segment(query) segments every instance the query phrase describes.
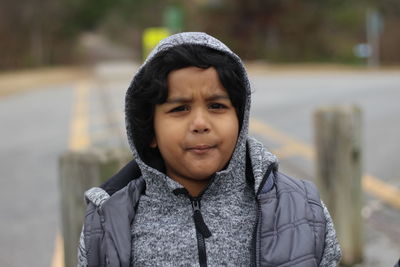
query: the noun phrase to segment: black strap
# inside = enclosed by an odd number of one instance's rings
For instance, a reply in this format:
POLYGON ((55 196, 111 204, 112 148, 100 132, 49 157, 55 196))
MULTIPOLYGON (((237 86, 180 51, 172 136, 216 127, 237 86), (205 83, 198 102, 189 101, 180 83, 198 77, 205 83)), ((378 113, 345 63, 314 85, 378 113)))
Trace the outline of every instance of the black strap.
POLYGON ((139 167, 135 160, 132 160, 126 165, 117 173, 100 186, 101 188, 107 192, 110 196, 127 185, 127 184, 133 180, 138 178, 141 176, 141 172, 139 167))

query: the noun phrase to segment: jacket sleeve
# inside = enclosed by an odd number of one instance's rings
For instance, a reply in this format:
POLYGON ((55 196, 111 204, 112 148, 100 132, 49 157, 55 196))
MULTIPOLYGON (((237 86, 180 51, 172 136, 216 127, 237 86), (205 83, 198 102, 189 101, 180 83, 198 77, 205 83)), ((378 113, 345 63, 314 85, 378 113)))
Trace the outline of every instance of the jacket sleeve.
POLYGON ((85 248, 84 235, 84 230, 83 227, 80 235, 80 239, 78 249, 78 262, 77 266, 80 267, 86 267, 88 266, 87 257, 87 252, 85 248))
POLYGON ((341 252, 339 243, 336 237, 336 233, 334 227, 332 219, 327 208, 321 199, 321 203, 323 207, 324 211, 324 215, 327 223, 326 222, 325 239, 325 244, 322 259, 319 266, 322 267, 333 267, 337 266, 340 261, 341 257, 341 252))

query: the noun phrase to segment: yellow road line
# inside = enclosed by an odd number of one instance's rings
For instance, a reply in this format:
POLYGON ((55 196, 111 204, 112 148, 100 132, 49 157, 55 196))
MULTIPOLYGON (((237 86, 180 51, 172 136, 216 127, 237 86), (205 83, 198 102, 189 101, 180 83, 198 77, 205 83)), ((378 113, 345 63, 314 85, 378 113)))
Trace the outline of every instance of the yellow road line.
POLYGON ((371 175, 367 174, 363 175, 362 185, 364 189, 364 190, 371 193, 384 202, 389 204, 398 209, 400 209, 400 189, 388 184, 377 178, 371 175))
POLYGON ((54 267, 64 267, 64 252, 63 239, 60 233, 57 233, 55 244, 55 249, 52 260, 51 266, 54 267))
MULTIPOLYGON (((276 150, 278 153, 282 153, 283 157, 298 155, 304 157, 309 160, 314 160, 315 151, 310 145, 305 144, 298 140, 285 134, 263 122, 253 118, 250 122, 250 131, 263 136, 282 145, 283 147, 276 150), (287 150, 293 150, 290 152, 287 150)), ((385 203, 395 208, 400 209, 400 189, 387 183, 386 183, 370 174, 364 174, 362 180, 363 190, 371 194, 385 203)))
MULTIPOLYGON (((72 116, 70 127, 69 146, 69 150, 82 150, 88 148, 90 144, 90 139, 88 126, 89 124, 89 115, 88 98, 90 90, 90 85, 88 81, 80 81, 75 88, 74 93, 72 116)), ((51 266, 54 267, 64 267, 64 251, 63 238, 60 232, 58 232, 56 238, 55 245, 55 249, 53 255, 51 266)))
POLYGON ((90 145, 90 141, 88 129, 88 107, 89 83, 86 81, 81 81, 75 89, 74 104, 73 111, 73 115, 71 123, 70 131, 69 149, 74 150, 81 150, 86 148, 90 145))
POLYGON ((295 145, 291 144, 292 145, 285 145, 279 148, 273 149, 270 151, 280 159, 288 158, 289 157, 299 155, 298 149, 295 145))
POLYGON ((258 120, 253 118, 250 122, 250 131, 267 137, 275 142, 279 143, 292 149, 293 149, 294 153, 304 156, 311 159, 314 157, 314 153, 313 149, 309 146, 300 142, 294 138, 289 136, 270 126, 258 120))

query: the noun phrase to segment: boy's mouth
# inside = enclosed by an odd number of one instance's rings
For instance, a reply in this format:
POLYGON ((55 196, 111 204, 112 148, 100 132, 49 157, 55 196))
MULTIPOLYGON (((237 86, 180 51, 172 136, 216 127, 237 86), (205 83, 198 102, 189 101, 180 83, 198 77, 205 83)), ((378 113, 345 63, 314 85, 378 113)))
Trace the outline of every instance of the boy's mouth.
POLYGON ((215 146, 217 145, 194 145, 196 146, 188 147, 187 150, 193 152, 197 154, 204 154, 217 147, 215 146))

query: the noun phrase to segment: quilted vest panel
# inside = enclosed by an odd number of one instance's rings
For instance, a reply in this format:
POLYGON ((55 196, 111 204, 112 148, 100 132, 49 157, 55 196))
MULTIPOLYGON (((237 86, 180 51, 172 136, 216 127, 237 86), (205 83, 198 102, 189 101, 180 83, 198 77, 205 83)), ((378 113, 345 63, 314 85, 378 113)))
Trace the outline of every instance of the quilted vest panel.
POLYGON ((259 194, 258 197, 260 212, 256 237, 256 250, 257 266, 318 266, 323 254, 325 235, 325 229, 326 223, 318 191, 314 185, 308 181, 293 179, 281 173, 277 172, 272 174, 275 181, 274 187, 266 193, 259 194))

